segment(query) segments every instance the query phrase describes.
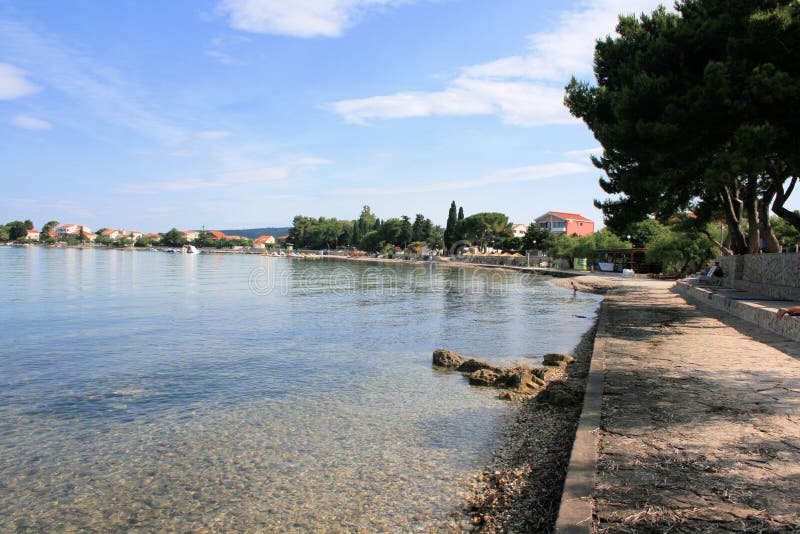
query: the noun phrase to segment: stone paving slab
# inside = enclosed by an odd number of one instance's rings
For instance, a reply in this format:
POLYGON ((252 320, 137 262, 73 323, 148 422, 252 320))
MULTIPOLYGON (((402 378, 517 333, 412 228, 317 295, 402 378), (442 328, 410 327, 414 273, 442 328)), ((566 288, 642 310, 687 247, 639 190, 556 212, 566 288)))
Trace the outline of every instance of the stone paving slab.
POLYGON ((691 305, 671 290, 672 283, 652 281, 630 281, 608 295, 604 304, 607 322, 604 334, 604 385, 595 496, 595 530, 599 532, 800 532, 800 344, 710 307, 691 305))

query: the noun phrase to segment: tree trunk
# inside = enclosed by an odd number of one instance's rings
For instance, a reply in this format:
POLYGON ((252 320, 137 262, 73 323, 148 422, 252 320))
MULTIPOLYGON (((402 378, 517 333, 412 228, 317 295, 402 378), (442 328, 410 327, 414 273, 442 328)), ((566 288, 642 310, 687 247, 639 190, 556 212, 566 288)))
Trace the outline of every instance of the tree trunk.
POLYGON ((734 254, 745 254, 747 251, 747 244, 742 225, 742 202, 738 195, 738 185, 736 188, 736 194, 731 190, 730 186, 725 186, 719 194, 725 220, 728 226, 731 243, 731 249, 734 254))
POLYGON ((778 253, 782 252, 782 247, 775 233, 769 220, 769 213, 768 209, 769 205, 776 193, 775 188, 764 193, 764 198, 758 204, 759 226, 759 232, 762 239, 764 239, 766 247, 766 252, 771 253, 778 253))
POLYGON ((795 176, 790 179, 790 185, 785 191, 782 184, 777 184, 775 199, 772 206, 772 211, 777 215, 786 221, 799 231, 800 231, 800 216, 783 206, 793 191, 799 177, 795 176))
POLYGON ((757 182, 755 177, 747 177, 745 180, 744 202, 745 212, 748 224, 747 247, 748 254, 757 254, 760 250, 759 226, 758 217, 758 205, 757 182))

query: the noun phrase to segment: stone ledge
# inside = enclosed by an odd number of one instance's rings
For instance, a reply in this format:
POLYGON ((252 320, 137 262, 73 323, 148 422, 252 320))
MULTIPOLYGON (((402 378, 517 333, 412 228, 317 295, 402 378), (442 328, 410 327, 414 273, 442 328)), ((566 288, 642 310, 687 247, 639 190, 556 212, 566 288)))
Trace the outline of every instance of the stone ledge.
POLYGON ((607 303, 603 300, 598 315, 598 323, 582 409, 566 475, 555 531, 561 534, 590 534, 593 530, 594 489, 597 467, 599 431, 601 420, 601 408, 604 384, 605 347, 606 343, 608 318, 607 303))
POLYGON ((673 288, 688 301, 708 305, 716 309, 729 313, 763 328, 765 328, 795 341, 800 341, 800 317, 785 317, 779 320, 776 317, 777 308, 797 305, 797 302, 768 300, 759 296, 740 291, 694 286, 679 280, 673 288))

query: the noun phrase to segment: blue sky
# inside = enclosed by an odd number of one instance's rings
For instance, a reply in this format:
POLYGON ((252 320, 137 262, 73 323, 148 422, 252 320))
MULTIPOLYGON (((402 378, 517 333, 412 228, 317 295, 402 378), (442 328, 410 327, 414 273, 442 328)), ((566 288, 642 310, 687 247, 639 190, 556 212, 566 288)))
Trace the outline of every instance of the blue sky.
POLYGON ((366 203, 382 218, 422 213, 443 225, 451 199, 467 212, 502 211, 514 222, 527 223, 548 210, 579 212, 599 222, 603 216, 591 203, 602 195, 588 153, 599 146, 584 125, 571 117, 562 104, 563 88, 571 75, 590 80, 594 39, 613 32, 617 13, 651 11, 659 2, 644 0, 589 0, 574 2, 519 0, 187 0, 69 0, 0 1, 0 150, 1 220, 32 218, 38 227, 48 220, 152 231, 180 228, 234 228, 289 225, 294 214, 355 218, 366 203))

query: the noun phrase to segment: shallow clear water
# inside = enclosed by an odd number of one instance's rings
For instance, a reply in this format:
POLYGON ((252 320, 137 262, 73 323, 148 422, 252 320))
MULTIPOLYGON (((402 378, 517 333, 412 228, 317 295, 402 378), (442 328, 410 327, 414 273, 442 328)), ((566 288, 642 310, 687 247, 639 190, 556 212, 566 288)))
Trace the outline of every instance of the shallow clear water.
POLYGON ((490 271, 458 270, 435 266, 383 265, 332 260, 300 261, 249 255, 185 255, 148 252, 0 247, 0 530, 113 530, 122 528, 243 531, 332 530, 400 531, 441 529, 464 502, 459 495, 470 475, 490 459, 491 449, 511 407, 496 398, 496 390, 470 387, 460 374, 437 371, 430 366, 431 350, 444 347, 501 364, 536 361, 545 351, 569 352, 589 327, 600 299, 591 295, 576 295, 548 284, 546 278, 490 271))

